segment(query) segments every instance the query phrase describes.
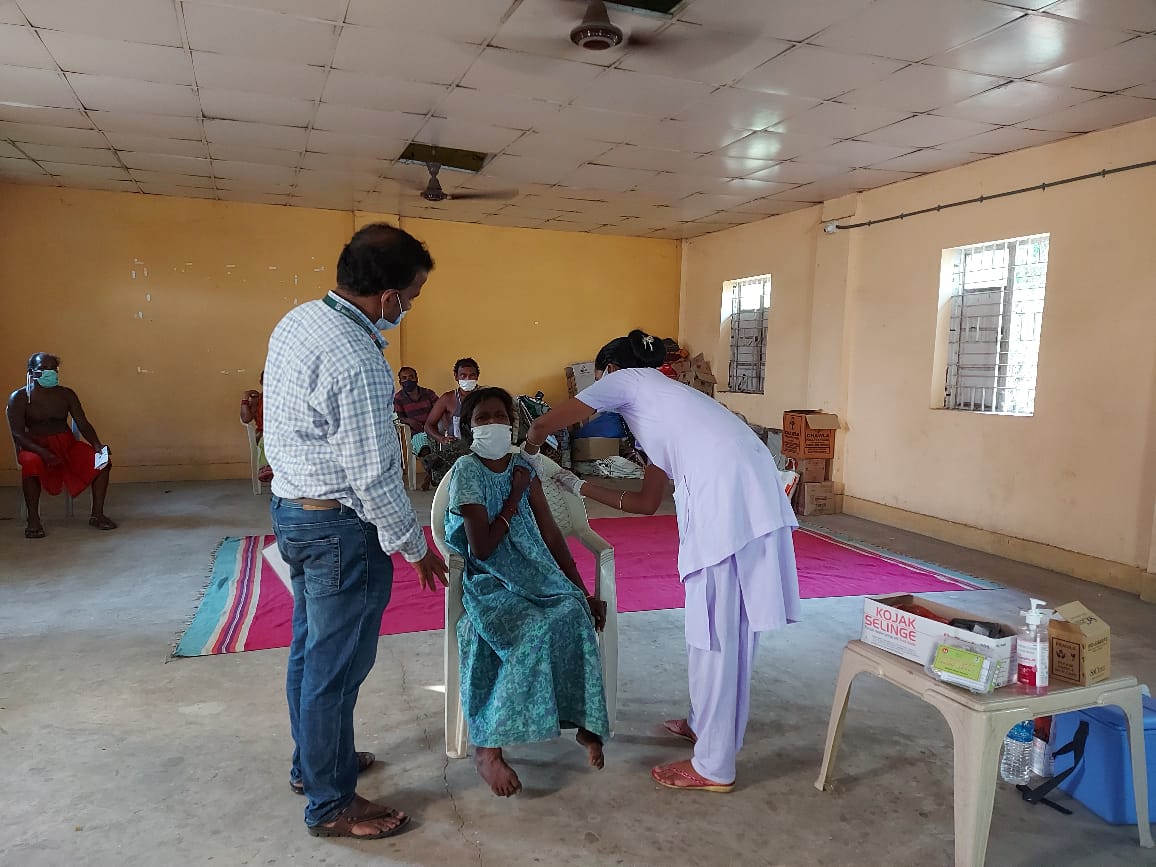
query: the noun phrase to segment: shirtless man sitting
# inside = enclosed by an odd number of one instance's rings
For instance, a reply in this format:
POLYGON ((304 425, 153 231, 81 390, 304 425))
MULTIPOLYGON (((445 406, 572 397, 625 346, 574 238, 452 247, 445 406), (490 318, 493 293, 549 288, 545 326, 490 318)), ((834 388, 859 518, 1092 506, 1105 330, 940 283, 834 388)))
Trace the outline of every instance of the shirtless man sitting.
POLYGON ((45 533, 39 512, 39 502, 42 488, 52 495, 58 495, 65 486, 74 498, 92 484, 92 509, 89 524, 98 529, 111 530, 118 526, 104 514, 104 504, 109 484, 110 464, 105 462, 101 470, 96 467, 97 452, 106 448, 87 419, 75 391, 58 384, 59 358, 49 353, 36 353, 28 361, 26 386, 12 393, 7 404, 7 418, 16 447, 22 474, 22 486, 28 514, 25 538, 43 538, 45 533), (87 443, 76 440, 69 423, 69 416, 87 443))

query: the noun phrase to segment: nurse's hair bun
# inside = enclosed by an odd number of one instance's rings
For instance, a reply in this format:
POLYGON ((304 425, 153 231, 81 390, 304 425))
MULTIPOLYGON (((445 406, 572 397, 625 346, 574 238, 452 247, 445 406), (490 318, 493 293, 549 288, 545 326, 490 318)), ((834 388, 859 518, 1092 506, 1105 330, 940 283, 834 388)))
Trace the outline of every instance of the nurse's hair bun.
POLYGON ((604 371, 610 363, 619 368, 655 368, 662 365, 666 358, 666 348, 663 340, 647 334, 641 330, 635 329, 626 336, 617 338, 611 341, 600 350, 595 361, 596 370, 604 371))

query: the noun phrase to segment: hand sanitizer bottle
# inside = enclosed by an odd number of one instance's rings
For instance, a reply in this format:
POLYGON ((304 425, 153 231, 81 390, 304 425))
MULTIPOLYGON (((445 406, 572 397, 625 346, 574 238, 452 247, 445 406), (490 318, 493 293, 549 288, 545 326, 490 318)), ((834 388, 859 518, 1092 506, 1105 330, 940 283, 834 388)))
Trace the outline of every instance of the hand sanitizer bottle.
POLYGON ((1047 624, 1054 612, 1050 609, 1039 607, 1047 604, 1042 600, 1032 598, 1030 610, 1019 612, 1026 620, 1025 628, 1018 635, 1016 645, 1017 667, 1017 681, 1023 690, 1031 694, 1047 693, 1049 665, 1049 644, 1047 624))

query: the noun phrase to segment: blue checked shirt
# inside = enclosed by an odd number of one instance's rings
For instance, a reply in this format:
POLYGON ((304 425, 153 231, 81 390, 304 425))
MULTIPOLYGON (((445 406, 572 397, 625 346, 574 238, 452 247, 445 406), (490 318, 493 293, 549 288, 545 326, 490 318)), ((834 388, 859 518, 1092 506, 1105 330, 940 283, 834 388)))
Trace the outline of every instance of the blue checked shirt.
POLYGON ((349 316, 319 300, 307 302, 290 311, 277 325, 270 338, 264 381, 264 446, 274 474, 272 492, 285 499, 309 498, 337 500, 355 510, 360 519, 375 526, 382 546, 387 553, 401 552, 410 563, 421 559, 428 552, 425 538, 403 485, 400 447, 393 418, 394 376, 382 353, 385 343, 373 323, 352 305, 330 292, 329 298, 353 315, 349 316))

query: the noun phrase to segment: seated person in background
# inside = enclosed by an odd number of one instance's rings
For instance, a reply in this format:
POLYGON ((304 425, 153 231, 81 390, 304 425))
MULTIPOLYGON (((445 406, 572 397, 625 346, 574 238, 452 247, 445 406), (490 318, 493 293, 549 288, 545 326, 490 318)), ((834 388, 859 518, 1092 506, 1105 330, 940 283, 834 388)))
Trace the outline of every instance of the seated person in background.
POLYGON ((518 776, 503 758, 502 748, 510 744, 543 741, 559 736, 561 728, 577 728, 576 741, 587 749, 591 766, 604 767, 602 740, 610 734, 596 634, 605 624, 605 605, 588 596, 565 539, 553 519, 539 479, 520 455, 511 454, 512 397, 502 389, 486 387, 462 402, 461 439, 474 453, 458 461, 450 485, 445 524, 447 545, 466 559, 462 585, 464 613, 456 625, 460 649, 461 701, 479 773, 495 794, 508 797, 522 790, 518 776))
MULTIPOLYGON (((417 372, 413 367, 401 367, 397 376, 400 387, 394 396, 394 410, 398 421, 409 427, 412 432, 411 445, 414 454, 421 457, 430 452, 430 438, 425 432, 426 421, 438 399, 438 394, 431 389, 420 387, 417 372)), ((427 471, 423 485, 423 490, 428 490, 431 480, 427 471)))
MULTIPOLYGON (((266 458, 263 439, 263 397, 261 391, 249 389, 242 393, 240 411, 240 421, 244 424, 254 423, 258 453, 258 480, 267 483, 273 479, 273 472, 266 458)), ((263 369, 259 378, 259 382, 263 387, 263 369)))
POLYGON ((96 453, 105 447, 87 419, 75 391, 58 384, 59 358, 48 353, 37 353, 30 357, 27 366, 26 386, 12 393, 7 403, 7 417, 21 469, 23 491, 28 514, 25 538, 43 538, 45 534, 39 512, 41 489, 57 496, 65 486, 74 498, 92 484, 91 526, 106 531, 118 526, 103 513, 109 482, 111 463, 105 463, 102 469, 96 469, 96 453), (76 440, 69 423, 69 416, 87 443, 76 440))
POLYGON ((474 359, 467 357, 458 360, 454 366, 454 377, 458 387, 442 395, 434 405, 426 421, 425 432, 428 438, 422 444, 429 446, 429 452, 422 458, 428 478, 435 485, 439 484, 452 465, 466 450, 460 442, 461 413, 465 397, 477 388, 480 372, 479 366, 474 359))

